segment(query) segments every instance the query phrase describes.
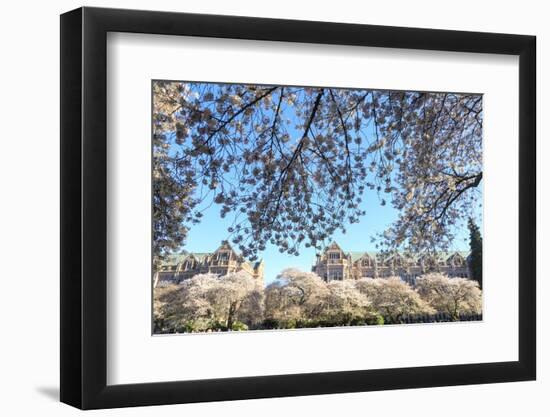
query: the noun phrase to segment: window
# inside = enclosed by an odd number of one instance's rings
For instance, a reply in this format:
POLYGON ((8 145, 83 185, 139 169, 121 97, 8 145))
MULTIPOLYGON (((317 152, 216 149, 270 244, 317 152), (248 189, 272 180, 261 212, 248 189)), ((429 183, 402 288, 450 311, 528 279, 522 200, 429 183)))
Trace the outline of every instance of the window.
POLYGON ((342 272, 343 271, 334 271, 329 274, 329 280, 342 280, 343 277, 342 272))
POLYGON ((338 252, 330 252, 329 255, 329 259, 332 260, 339 260, 340 258, 340 253, 338 252))
POLYGON ((218 259, 222 261, 228 261, 229 259, 229 252, 220 252, 218 255, 218 259))

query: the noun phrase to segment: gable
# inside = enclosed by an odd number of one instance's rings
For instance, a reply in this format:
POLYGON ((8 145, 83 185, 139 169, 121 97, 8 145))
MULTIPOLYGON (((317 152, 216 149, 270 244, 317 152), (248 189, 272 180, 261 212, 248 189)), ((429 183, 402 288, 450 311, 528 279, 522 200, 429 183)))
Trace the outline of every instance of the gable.
POLYGON ((340 251, 338 252, 344 253, 344 252, 338 244, 334 241, 326 247, 324 251, 325 253, 329 251, 340 251))
POLYGON ((220 252, 225 253, 229 252, 230 256, 230 258, 242 261, 242 256, 235 250, 233 248, 227 241, 223 241, 220 246, 216 249, 212 255, 213 256, 215 256, 220 253, 220 252))

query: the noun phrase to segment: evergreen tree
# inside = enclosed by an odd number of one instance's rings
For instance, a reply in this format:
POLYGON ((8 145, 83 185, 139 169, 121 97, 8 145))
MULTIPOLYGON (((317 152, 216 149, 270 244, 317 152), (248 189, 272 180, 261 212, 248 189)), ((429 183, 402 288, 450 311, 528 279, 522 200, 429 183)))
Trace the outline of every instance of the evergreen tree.
POLYGON ((470 233, 470 250, 469 267, 472 279, 476 280, 479 284, 480 288, 482 287, 482 239, 479 227, 477 226, 471 217, 468 222, 468 226, 470 233))

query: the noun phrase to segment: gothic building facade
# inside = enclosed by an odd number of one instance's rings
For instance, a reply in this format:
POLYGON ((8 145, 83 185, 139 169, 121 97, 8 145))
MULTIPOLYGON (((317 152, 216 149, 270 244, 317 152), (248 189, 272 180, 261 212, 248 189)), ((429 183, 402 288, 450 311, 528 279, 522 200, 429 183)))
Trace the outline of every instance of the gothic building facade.
POLYGON ((471 278, 468 266, 468 252, 441 252, 435 255, 409 256, 399 253, 384 256, 374 252, 344 252, 337 243, 333 242, 325 248, 323 252, 317 255, 317 260, 311 270, 326 281, 368 278, 380 278, 394 276, 398 276, 403 280, 410 283, 414 283, 417 277, 423 274, 434 271, 440 272, 452 277, 471 278))
MULTIPOLYGON (((407 256, 401 253, 386 255, 374 252, 346 252, 334 241, 323 250, 318 256, 311 270, 326 281, 368 278, 380 278, 396 276, 409 283, 414 284, 418 276, 433 271, 441 272, 451 277, 457 277, 470 278, 467 252, 441 252, 435 255, 407 256)), ((179 283, 196 275, 209 273, 221 275, 243 271, 263 283, 264 277, 264 261, 250 263, 227 243, 223 242, 220 247, 211 253, 190 253, 174 255, 167 259, 154 276, 154 287, 163 282, 179 283)))
POLYGON ((161 282, 166 282, 177 283, 190 278, 198 274, 212 273, 220 276, 242 271, 249 274, 250 276, 263 282, 264 276, 264 266, 263 261, 252 263, 247 261, 230 246, 228 242, 223 242, 220 247, 211 253, 188 253, 179 255, 175 255, 166 260, 154 277, 154 288, 161 282))

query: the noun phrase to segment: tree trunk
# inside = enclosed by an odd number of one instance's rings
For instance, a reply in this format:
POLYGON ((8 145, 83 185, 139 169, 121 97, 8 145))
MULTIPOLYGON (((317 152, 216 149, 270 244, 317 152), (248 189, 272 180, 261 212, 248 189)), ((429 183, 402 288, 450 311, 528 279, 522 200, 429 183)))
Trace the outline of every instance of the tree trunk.
POLYGON ((233 326, 234 322, 234 316, 236 309, 236 304, 235 302, 230 304, 227 321, 227 323, 226 325, 228 330, 231 330, 233 326))

